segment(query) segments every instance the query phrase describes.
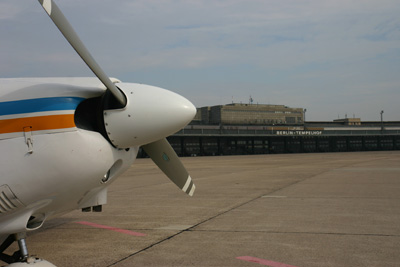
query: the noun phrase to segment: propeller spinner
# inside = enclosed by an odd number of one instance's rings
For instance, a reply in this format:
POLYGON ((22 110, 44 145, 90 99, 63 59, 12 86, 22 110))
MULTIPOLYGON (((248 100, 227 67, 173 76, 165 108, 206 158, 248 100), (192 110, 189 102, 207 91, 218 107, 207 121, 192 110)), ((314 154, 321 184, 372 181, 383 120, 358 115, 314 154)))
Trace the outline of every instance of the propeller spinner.
POLYGON ((196 109, 191 102, 181 96, 169 91, 156 87, 138 84, 118 83, 118 87, 114 84, 97 63, 86 48, 68 21, 53 0, 38 0, 51 19, 74 49, 93 72, 106 87, 116 100, 118 104, 107 107, 103 110, 104 126, 107 136, 112 145, 118 148, 126 148, 138 146, 142 146, 145 151, 160 169, 181 189, 190 196, 194 194, 195 186, 190 176, 171 146, 165 138, 181 129, 191 121, 196 113, 196 109))

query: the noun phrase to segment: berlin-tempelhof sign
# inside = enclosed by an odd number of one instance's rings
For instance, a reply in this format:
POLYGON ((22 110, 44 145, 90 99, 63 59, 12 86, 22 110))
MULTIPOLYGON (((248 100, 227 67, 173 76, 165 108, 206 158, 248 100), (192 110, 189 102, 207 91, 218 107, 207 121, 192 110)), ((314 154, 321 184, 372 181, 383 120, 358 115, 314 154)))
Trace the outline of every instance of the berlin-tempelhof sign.
POLYGON ((323 132, 321 131, 308 131, 298 130, 292 131, 294 130, 290 130, 286 131, 276 131, 277 136, 278 135, 282 135, 299 136, 313 136, 322 135, 323 132))

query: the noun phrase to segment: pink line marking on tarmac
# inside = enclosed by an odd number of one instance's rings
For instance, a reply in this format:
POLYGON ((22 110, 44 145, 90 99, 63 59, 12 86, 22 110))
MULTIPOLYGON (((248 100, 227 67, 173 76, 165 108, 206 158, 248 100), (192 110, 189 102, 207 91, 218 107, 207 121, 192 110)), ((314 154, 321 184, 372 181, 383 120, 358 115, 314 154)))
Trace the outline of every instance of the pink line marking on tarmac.
POLYGON ((254 257, 246 256, 243 256, 235 258, 237 259, 250 262, 259 263, 259 264, 268 266, 273 267, 297 267, 295 266, 286 264, 272 261, 267 260, 254 257))
POLYGON ((113 227, 109 226, 103 225, 98 224, 85 221, 78 221, 80 222, 75 222, 75 223, 89 226, 97 228, 109 230, 117 232, 134 236, 146 236, 146 234, 141 233, 123 229, 113 227))

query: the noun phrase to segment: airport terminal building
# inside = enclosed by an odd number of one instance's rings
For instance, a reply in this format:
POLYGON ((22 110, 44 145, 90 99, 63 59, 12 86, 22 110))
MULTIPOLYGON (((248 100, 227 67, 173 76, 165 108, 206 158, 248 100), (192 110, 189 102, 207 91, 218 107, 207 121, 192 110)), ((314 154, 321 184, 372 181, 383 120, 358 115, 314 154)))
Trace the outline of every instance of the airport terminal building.
POLYGON ((248 154, 332 152, 357 151, 400 150, 400 121, 363 121, 359 118, 345 118, 332 121, 311 122, 304 120, 304 108, 292 108, 281 105, 232 104, 198 108, 197 114, 193 121, 183 129, 167 138, 179 156, 243 155, 248 154))
POLYGON ((216 125, 271 125, 275 124, 286 125, 286 124, 293 125, 299 125, 303 124, 304 113, 302 108, 292 108, 282 105, 271 105, 249 104, 243 104, 234 103, 226 105, 220 105, 216 106, 199 108, 196 116, 192 123, 197 123, 207 125, 207 124, 216 125))

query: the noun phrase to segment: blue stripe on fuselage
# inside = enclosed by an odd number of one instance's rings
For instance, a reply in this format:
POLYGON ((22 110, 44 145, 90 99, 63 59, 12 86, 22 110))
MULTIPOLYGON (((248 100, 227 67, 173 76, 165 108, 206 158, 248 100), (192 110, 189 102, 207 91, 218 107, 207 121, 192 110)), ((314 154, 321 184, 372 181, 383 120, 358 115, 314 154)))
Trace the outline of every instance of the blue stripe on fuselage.
POLYGON ((48 98, 42 98, 22 100, 13 101, 5 102, 0 102, 0 116, 26 113, 41 112, 49 111, 66 110, 75 110, 79 103, 86 99, 83 98, 75 97, 52 97, 48 98))

